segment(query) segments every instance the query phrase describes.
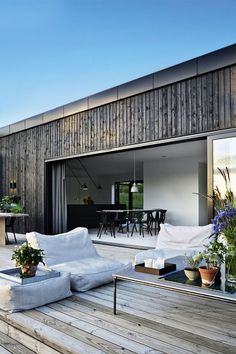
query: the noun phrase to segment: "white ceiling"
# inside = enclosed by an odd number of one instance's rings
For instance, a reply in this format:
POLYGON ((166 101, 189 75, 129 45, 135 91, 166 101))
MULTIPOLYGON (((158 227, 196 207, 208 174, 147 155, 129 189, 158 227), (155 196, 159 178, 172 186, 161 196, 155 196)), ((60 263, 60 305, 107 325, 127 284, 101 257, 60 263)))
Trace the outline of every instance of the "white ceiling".
MULTIPOLYGON (((197 141, 191 141, 173 144, 159 146, 148 148, 143 148, 135 151, 135 159, 137 172, 142 171, 143 162, 152 161, 163 159, 184 158, 188 157, 201 156, 201 161, 206 161, 207 157, 207 144, 206 140, 199 140, 197 141)), ((103 174, 110 175, 129 172, 133 169, 134 154, 134 150, 128 150, 130 151, 118 152, 113 152, 100 155, 96 155, 83 158, 82 162, 88 171, 90 175, 94 176, 105 175, 103 174)), ((77 158, 68 161, 73 171, 81 177, 86 176, 86 172, 82 168, 77 158)), ((68 175, 71 175, 71 171, 68 171, 68 175)))

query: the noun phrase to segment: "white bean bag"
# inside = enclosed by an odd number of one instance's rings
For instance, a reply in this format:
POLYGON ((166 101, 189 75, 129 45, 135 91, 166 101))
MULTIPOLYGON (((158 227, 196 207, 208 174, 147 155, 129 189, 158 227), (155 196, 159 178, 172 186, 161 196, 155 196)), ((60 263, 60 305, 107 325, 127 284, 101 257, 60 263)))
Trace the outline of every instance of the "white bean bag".
POLYGON ((55 235, 45 235, 35 232, 27 233, 26 236, 28 243, 30 243, 32 247, 43 249, 45 254, 44 260, 47 266, 58 271, 70 272, 71 276, 71 288, 75 291, 85 291, 102 285, 111 282, 113 273, 132 268, 132 264, 128 261, 123 263, 109 258, 100 256, 97 252, 88 234, 88 229, 79 227, 66 233, 55 235))
POLYGON ((213 233, 213 225, 211 224, 204 226, 175 226, 168 224, 161 224, 160 226, 161 228, 157 238, 156 248, 145 251, 138 253, 135 257, 135 263, 138 264, 143 263, 145 259, 149 259, 150 258, 155 259, 160 257, 168 262, 174 263, 177 265, 177 269, 183 269, 185 266, 184 260, 185 256, 189 256, 193 254, 201 251, 204 249, 204 245, 209 243, 212 240, 209 238, 213 233))
POLYGON ((6 279, 0 278, 0 308, 6 311, 13 312, 25 310, 30 309, 50 303, 58 301, 63 299, 72 295, 70 288, 70 274, 62 272, 59 277, 56 277, 26 284, 20 284, 6 279))

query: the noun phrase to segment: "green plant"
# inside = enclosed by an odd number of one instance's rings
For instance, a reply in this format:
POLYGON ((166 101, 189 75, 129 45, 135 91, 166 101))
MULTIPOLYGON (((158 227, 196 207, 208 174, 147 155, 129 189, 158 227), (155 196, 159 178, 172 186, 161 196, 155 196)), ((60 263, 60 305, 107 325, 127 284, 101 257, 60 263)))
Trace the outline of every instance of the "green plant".
POLYGON ((185 258, 185 262, 187 266, 186 269, 191 270, 197 270, 199 265, 202 260, 202 257, 200 253, 196 253, 198 254, 195 254, 191 256, 186 256, 185 258))
POLYGON ((16 261, 16 266, 23 265, 21 266, 33 264, 31 265, 38 265, 41 261, 41 263, 45 264, 43 260, 44 252, 42 249, 36 249, 32 247, 29 244, 25 243, 13 250, 12 258, 11 259, 16 261))
POLYGON ((0 204, 0 210, 4 212, 21 213, 24 211, 22 206, 20 205, 15 196, 5 196, 1 199, 0 204))
POLYGON ((199 254, 200 259, 204 261, 206 265, 206 268, 216 267, 220 267, 220 266, 224 261, 224 257, 227 251, 227 247, 225 246, 223 242, 221 242, 217 239, 213 239, 208 245, 205 245, 205 249, 199 254))

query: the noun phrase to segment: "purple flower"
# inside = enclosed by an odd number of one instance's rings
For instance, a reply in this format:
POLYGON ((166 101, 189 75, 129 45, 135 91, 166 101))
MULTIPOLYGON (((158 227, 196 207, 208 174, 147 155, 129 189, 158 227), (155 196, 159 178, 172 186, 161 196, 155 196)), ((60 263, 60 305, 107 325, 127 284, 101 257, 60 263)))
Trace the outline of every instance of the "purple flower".
POLYGON ((236 210, 235 208, 231 208, 228 204, 226 204, 223 211, 222 209, 218 211, 213 220, 213 224, 214 232, 216 233, 220 233, 224 231, 226 232, 229 229, 227 228, 236 227, 236 210))

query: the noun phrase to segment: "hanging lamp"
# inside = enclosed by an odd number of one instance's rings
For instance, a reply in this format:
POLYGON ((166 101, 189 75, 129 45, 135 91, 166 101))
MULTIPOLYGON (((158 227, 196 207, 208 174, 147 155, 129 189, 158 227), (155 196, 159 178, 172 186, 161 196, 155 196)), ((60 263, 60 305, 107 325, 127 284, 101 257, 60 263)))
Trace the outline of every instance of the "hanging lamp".
POLYGON ((131 188, 131 192, 134 193, 135 193, 139 192, 138 187, 135 181, 135 171, 136 173, 135 166, 135 150, 134 152, 134 159, 133 163, 134 169, 134 182, 131 188))

